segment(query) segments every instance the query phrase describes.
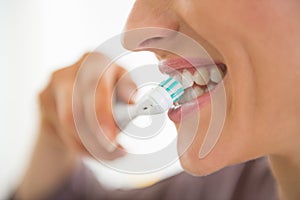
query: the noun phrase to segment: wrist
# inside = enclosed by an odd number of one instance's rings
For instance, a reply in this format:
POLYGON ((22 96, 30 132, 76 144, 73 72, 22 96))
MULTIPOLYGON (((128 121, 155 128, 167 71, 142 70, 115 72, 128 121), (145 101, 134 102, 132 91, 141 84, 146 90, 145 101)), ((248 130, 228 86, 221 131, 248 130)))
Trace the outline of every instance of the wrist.
POLYGON ((34 150, 32 157, 27 170, 23 179, 15 195, 17 199, 42 199, 56 190, 63 181, 69 177, 75 166, 78 156, 64 145, 63 141, 59 138, 57 134, 53 132, 49 128, 42 124, 40 131, 34 150))

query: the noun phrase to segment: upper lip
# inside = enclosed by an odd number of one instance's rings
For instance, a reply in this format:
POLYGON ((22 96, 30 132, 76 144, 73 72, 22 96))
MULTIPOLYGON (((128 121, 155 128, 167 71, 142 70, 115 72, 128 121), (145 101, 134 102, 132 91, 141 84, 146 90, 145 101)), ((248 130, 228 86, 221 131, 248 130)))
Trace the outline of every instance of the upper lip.
POLYGON ((222 63, 222 62, 211 60, 213 59, 203 58, 172 58, 174 59, 169 59, 163 60, 159 62, 159 69, 162 73, 169 74, 173 72, 174 71, 179 70, 185 68, 201 67, 206 66, 217 65, 222 63))

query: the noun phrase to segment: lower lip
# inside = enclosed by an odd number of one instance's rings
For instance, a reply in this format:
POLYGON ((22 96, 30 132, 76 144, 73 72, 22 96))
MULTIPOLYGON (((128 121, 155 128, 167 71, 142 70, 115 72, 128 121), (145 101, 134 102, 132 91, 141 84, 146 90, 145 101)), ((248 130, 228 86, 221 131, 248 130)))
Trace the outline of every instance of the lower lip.
POLYGON ((208 92, 201 96, 200 96, 196 99, 190 101, 181 105, 180 107, 172 108, 169 110, 168 115, 170 119, 171 120, 175 123, 178 123, 190 116, 193 113, 199 111, 207 104, 211 102, 211 94, 218 91, 219 86, 223 84, 218 84, 212 91, 208 92))

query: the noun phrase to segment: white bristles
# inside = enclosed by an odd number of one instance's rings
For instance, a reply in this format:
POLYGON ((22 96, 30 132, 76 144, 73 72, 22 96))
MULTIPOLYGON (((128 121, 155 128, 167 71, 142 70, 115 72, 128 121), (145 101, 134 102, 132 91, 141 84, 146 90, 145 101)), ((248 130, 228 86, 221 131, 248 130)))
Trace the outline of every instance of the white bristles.
POLYGON ((164 88, 169 94, 174 104, 176 102, 183 96, 184 90, 181 84, 175 79, 171 77, 169 77, 169 78, 161 83, 160 86, 164 88))

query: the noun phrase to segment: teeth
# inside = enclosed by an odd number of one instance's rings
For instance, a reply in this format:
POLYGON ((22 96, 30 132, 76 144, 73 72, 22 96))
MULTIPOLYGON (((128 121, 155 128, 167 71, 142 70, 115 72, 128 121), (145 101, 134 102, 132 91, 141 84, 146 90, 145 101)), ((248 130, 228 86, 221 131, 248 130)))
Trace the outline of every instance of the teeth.
POLYGON ((208 68, 198 68, 193 74, 189 71, 186 69, 183 70, 181 74, 173 74, 173 78, 177 80, 177 81, 181 83, 184 89, 184 96, 178 101, 177 105, 185 103, 197 98, 205 93, 213 90, 219 82, 221 82, 224 76, 223 72, 217 67, 206 69, 208 68), (200 87, 201 86, 206 86, 205 90, 200 87), (195 81, 196 85, 194 87, 194 83, 195 81))
POLYGON ((217 84, 212 82, 210 82, 207 86, 206 91, 205 89, 206 92, 211 91, 215 88, 217 84))
POLYGON ((182 78, 182 84, 183 88, 187 88, 193 86, 193 81, 194 83, 193 76, 189 71, 185 69, 184 71, 183 69, 182 78))
POLYGON ((179 101, 179 102, 177 103, 182 104, 184 103, 192 100, 203 94, 204 94, 204 90, 201 88, 197 86, 195 87, 191 87, 185 90, 184 95, 179 101))
POLYGON ((196 96, 202 96, 200 95, 204 94, 204 90, 200 87, 196 86, 197 87, 193 88, 194 90, 194 94, 195 92, 196 96))
POLYGON ((216 83, 220 83, 222 81, 223 73, 218 67, 214 67, 210 69, 210 77, 211 81, 215 82, 216 83))
POLYGON ((209 82, 210 78, 209 71, 207 69, 203 68, 200 68, 196 70, 193 76, 193 80, 194 80, 196 84, 201 85, 205 85, 209 82))
POLYGON ((179 103, 183 103, 193 100, 191 99, 195 99, 197 97, 195 93, 196 92, 194 92, 192 87, 189 88, 184 91, 184 95, 179 101, 179 103))
POLYGON ((182 84, 182 76, 180 74, 176 74, 176 76, 175 74, 173 78, 178 81, 178 82, 182 84))

